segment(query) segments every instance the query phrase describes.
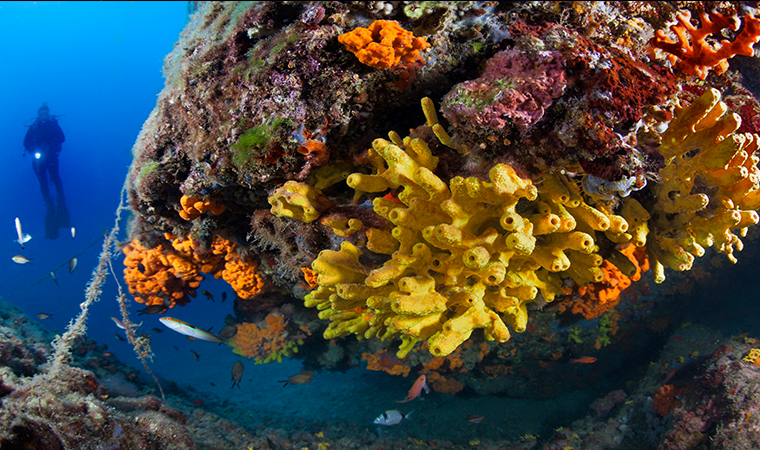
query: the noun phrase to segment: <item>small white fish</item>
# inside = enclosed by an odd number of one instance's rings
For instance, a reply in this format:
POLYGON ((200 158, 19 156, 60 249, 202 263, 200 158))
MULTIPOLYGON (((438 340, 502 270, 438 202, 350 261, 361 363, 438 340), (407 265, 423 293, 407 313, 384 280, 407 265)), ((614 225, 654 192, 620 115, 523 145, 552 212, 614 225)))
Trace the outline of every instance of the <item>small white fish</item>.
POLYGON ((17 216, 15 219, 15 225, 17 233, 18 241, 17 241, 20 245, 23 250, 24 248, 23 243, 25 242, 24 239, 24 235, 22 231, 22 228, 20 220, 17 216))
POLYGON ((18 264, 25 264, 30 263, 31 260, 21 255, 17 255, 12 257, 12 260, 18 264))
POLYGON ((61 287, 60 286, 58 282, 57 278, 54 272, 52 270, 49 274, 56 285, 57 287, 61 287))
POLYGON ((32 236, 28 234, 24 233, 22 237, 22 239, 20 242, 18 239, 14 239, 14 242, 16 242, 23 245, 25 243, 31 240, 32 238, 32 236))
POLYGON ((71 227, 70 231, 71 233, 71 238, 74 239, 75 237, 76 232, 75 227, 71 227))
POLYGON ((388 410, 380 415, 374 420, 374 424, 389 426, 399 424, 402 420, 407 419, 413 412, 411 410, 409 414, 404 414, 397 410, 388 410))
POLYGON ((158 320, 169 328, 179 333, 196 339, 217 343, 223 343, 223 339, 213 334, 193 326, 177 319, 169 317, 163 317, 158 320))
POLYGON ((118 328, 126 330, 124 329, 126 329, 122 322, 117 318, 113 316, 111 316, 112 321, 113 321, 118 328))
POLYGON ((69 263, 69 268, 68 272, 71 273, 74 271, 77 266, 78 261, 76 257, 75 257, 71 259, 69 263))

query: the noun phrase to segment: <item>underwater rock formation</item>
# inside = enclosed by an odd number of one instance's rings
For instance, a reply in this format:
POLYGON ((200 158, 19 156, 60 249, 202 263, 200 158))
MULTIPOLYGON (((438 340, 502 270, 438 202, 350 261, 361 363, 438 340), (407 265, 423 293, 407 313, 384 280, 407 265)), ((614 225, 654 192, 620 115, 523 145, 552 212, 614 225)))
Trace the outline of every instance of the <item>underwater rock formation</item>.
MULTIPOLYGON (((315 364, 338 369, 363 353, 382 370, 397 373, 438 369, 438 375, 469 386, 484 391, 483 374, 509 375, 515 367, 498 368, 497 359, 521 361, 524 343, 508 344, 514 333, 538 333, 548 340, 539 360, 549 366, 587 349, 600 351, 634 328, 632 315, 620 314, 627 300, 647 295, 630 287, 639 279, 665 282, 667 271, 689 271, 712 247, 734 263, 749 228, 758 222, 757 116, 760 106, 736 73, 722 69, 734 51, 717 57, 677 51, 686 41, 666 41, 665 18, 677 15, 670 5, 654 2, 491 3, 475 2, 338 3, 338 2, 203 3, 165 64, 167 83, 136 144, 128 181, 133 245, 170 257, 173 236, 182 236, 198 253, 207 252, 219 238, 231 244, 256 281, 236 323, 263 323, 271 310, 290 302, 299 311, 288 332, 303 330, 315 364), (337 342, 345 351, 332 351, 314 339, 321 334, 328 339, 357 335, 337 342), (295 297, 320 310, 321 321, 311 320, 295 297), (659 52, 663 48, 682 60, 674 65, 659 52), (574 326, 580 316, 596 322, 574 326), (708 74, 700 81, 689 67, 708 74), (400 347, 394 359, 386 353, 400 347)), ((128 279, 155 278, 181 284, 183 307, 198 276, 193 270, 166 275, 139 273, 130 258, 128 279)), ((753 19, 745 18, 746 28, 727 27, 730 40, 746 44, 758 38, 753 19)), ((724 17, 758 13, 749 7, 722 8, 724 17)), ((277 359, 253 352, 261 360, 277 359)))
POLYGON ((54 377, 47 376, 53 348, 50 344, 54 334, 30 320, 20 310, 0 301, 0 348, 2 352, 0 362, 0 449, 36 448, 53 450, 62 449, 131 448, 158 449, 241 448, 245 445, 256 445, 256 438, 244 438, 245 433, 234 424, 194 408, 183 391, 173 392, 172 402, 183 406, 185 411, 172 407, 152 394, 156 391, 138 380, 137 372, 104 352, 104 347, 83 338, 78 340, 72 351, 71 364, 60 367, 54 377), (220 435, 218 429, 226 429, 227 433, 220 435))

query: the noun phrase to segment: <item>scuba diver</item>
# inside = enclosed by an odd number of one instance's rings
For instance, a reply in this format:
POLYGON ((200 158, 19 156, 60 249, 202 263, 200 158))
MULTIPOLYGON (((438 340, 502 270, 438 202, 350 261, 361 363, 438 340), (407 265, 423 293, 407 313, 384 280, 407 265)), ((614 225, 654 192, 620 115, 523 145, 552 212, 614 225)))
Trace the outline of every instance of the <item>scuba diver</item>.
POLYGON ((58 155, 61 151, 65 138, 63 132, 58 124, 56 116, 51 115, 48 105, 44 102, 39 109, 37 118, 28 129, 24 141, 24 151, 22 157, 29 153, 33 156, 32 167, 38 179, 42 195, 46 203, 47 209, 45 221, 45 239, 56 239, 59 234, 58 229, 64 227, 69 228, 69 215, 66 205, 62 183, 59 173, 58 155), (56 193, 56 200, 54 203, 48 186, 48 177, 55 187, 56 193))

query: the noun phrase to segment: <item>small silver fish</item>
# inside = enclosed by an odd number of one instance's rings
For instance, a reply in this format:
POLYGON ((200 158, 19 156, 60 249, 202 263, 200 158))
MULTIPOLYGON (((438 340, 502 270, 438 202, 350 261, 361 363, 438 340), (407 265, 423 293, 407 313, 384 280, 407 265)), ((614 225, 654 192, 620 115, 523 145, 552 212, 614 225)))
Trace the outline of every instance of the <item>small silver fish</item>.
POLYGON ((22 244, 23 244, 31 240, 32 238, 32 236, 28 234, 24 233, 23 236, 22 240, 20 242, 18 239, 14 239, 14 243, 15 242, 22 244))
POLYGON ((122 322, 117 318, 113 316, 111 316, 112 321, 113 321, 118 328, 126 330, 124 329, 126 329, 122 322))
POLYGON ((376 418, 373 423, 379 425, 390 426, 399 424, 402 420, 407 419, 411 415, 413 411, 407 414, 404 414, 397 410, 388 410, 376 418))
POLYGON ((57 278, 54 272, 52 270, 49 274, 56 285, 57 287, 61 287, 60 286, 58 282, 57 278))
POLYGON ((17 216, 15 219, 15 226, 17 233, 18 241, 17 241, 20 245, 23 250, 24 248, 23 243, 25 242, 24 239, 24 235, 22 231, 22 228, 20 220, 17 216))
POLYGON ((13 256, 12 259, 15 263, 20 264, 25 264, 30 263, 31 259, 27 259, 27 258, 21 255, 15 255, 17 256, 13 256))
POLYGON ((217 336, 179 320, 171 317, 163 317, 159 319, 162 324, 179 333, 196 339, 218 343, 223 342, 223 340, 217 336))
POLYGON ((76 232, 75 227, 71 227, 70 231, 71 233, 71 238, 74 239, 75 237, 76 232))
POLYGON ((75 269, 77 267, 78 261, 76 257, 73 257, 69 262, 69 273, 72 273, 75 269))
POLYGON ((49 314, 41 312, 36 315, 40 320, 44 320, 48 319, 52 317, 52 314, 49 314))

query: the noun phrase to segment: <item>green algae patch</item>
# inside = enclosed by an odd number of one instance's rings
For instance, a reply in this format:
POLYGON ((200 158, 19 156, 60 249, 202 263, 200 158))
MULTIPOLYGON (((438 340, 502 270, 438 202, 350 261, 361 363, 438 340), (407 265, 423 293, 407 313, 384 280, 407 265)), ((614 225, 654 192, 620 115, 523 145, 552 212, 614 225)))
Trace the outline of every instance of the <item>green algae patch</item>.
POLYGON ((146 162, 141 168, 138 174, 137 179, 137 184, 141 180, 153 173, 158 167, 159 163, 155 161, 146 162))
POLYGON ((276 137, 283 127, 289 127, 293 125, 291 119, 277 118, 267 123, 250 128, 241 135, 236 143, 230 147, 233 165, 240 170, 250 170, 256 165, 256 159, 264 157, 277 140, 276 137))

